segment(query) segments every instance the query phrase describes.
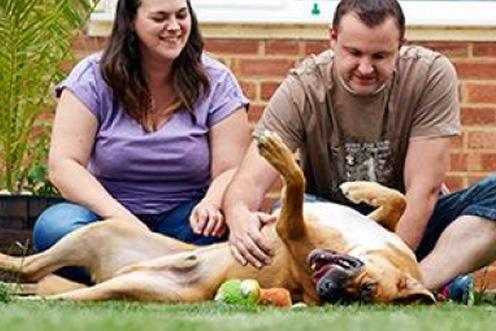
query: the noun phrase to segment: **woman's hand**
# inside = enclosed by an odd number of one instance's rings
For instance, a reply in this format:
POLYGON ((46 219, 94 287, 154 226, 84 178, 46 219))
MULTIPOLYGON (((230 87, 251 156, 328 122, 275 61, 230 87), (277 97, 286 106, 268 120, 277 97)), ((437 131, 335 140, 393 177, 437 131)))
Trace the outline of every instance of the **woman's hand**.
POLYGON ((224 235, 227 229, 225 222, 224 217, 220 210, 220 207, 207 199, 203 199, 195 206, 191 214, 189 221, 194 233, 205 236, 213 236, 220 237, 224 235))

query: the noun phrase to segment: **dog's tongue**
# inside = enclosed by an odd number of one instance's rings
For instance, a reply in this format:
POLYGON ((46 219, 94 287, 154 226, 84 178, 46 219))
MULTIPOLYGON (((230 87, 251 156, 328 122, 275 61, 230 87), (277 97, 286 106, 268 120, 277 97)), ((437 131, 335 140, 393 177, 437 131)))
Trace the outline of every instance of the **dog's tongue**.
POLYGON ((324 274, 331 268, 331 264, 328 264, 321 267, 321 268, 314 273, 313 272, 312 279, 314 284, 317 284, 324 274))

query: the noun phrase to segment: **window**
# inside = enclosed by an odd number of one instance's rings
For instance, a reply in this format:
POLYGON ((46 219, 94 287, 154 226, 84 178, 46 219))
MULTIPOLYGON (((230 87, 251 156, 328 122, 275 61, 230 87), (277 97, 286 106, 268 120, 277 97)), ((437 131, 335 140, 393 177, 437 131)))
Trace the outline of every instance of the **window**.
MULTIPOLYGON (((338 1, 334 0, 191 0, 194 8, 201 22, 236 23, 327 23, 331 21, 333 11, 338 1)), ((400 0, 408 25, 440 25, 463 26, 496 26, 496 0, 473 1, 469 0, 441 0, 435 1, 423 0, 400 0)), ((112 21, 116 0, 101 0, 98 11, 92 16, 92 20, 112 21)))

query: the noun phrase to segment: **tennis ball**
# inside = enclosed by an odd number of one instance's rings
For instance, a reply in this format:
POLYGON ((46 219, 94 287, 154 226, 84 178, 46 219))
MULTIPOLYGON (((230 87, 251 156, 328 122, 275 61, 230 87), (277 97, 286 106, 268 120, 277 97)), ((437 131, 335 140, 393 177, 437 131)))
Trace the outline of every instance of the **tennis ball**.
POLYGON ((251 279, 243 280, 235 279, 231 279, 224 282, 219 288, 215 297, 215 301, 226 304, 230 304, 248 306, 252 306, 257 304, 259 299, 260 293, 260 287, 259 283, 255 280, 251 279))

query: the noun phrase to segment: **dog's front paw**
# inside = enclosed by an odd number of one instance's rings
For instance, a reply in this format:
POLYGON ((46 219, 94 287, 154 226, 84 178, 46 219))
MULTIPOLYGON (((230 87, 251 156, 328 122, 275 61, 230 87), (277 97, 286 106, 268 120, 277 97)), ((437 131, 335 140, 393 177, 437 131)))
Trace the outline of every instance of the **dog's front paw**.
POLYGON ((372 206, 378 206, 377 195, 378 191, 382 186, 374 182, 358 181, 353 182, 346 182, 340 185, 339 187, 345 197, 352 202, 357 204, 362 202, 372 206))
POLYGON ((292 155, 290 151, 277 133, 267 130, 262 130, 255 133, 254 135, 257 143, 257 147, 260 154, 263 157, 270 163, 277 168, 282 164, 287 164, 290 159, 292 159, 292 155))
POLYGON ((256 140, 259 151, 262 152, 266 150, 274 149, 274 145, 279 144, 283 144, 282 140, 278 134, 269 130, 263 129, 264 130, 259 130, 255 131, 253 135, 256 140))

